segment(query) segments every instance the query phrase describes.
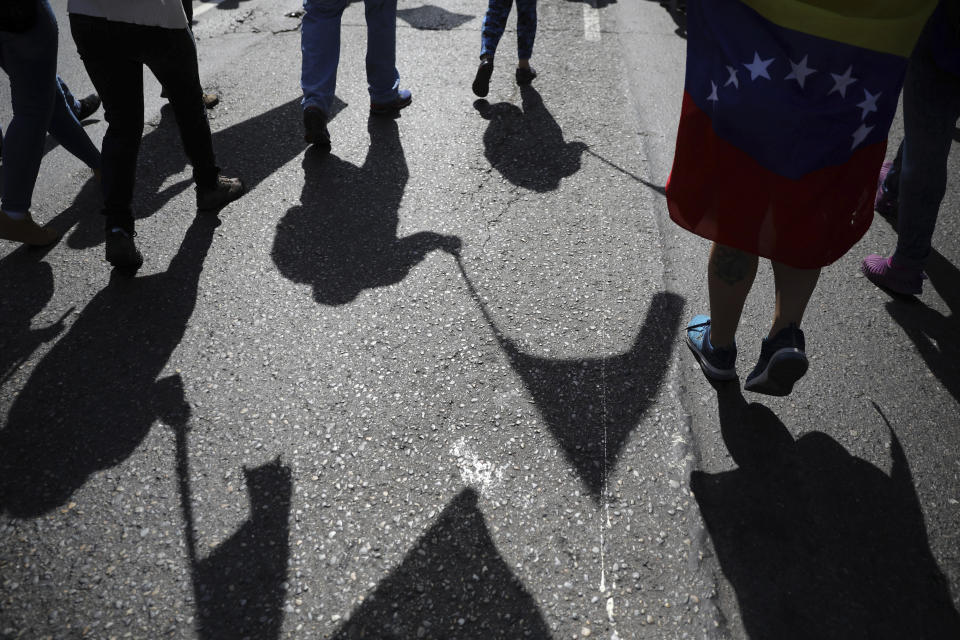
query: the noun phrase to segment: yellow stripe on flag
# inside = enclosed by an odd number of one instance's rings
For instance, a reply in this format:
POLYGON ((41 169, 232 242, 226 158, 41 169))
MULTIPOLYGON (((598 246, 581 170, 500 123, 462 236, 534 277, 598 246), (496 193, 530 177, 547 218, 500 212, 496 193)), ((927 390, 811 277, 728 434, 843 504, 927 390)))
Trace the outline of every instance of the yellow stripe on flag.
POLYGON ((816 36, 880 52, 909 57, 928 18, 935 8, 938 0, 740 0, 768 20, 780 26, 816 36))

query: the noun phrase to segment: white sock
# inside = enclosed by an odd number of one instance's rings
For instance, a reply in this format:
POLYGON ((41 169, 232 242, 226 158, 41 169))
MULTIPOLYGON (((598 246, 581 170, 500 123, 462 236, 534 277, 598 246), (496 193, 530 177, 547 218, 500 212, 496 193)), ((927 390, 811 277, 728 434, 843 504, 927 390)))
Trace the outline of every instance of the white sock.
POLYGON ((3 210, 3 212, 6 216, 12 220, 23 220, 27 218, 27 213, 23 212, 18 212, 3 210))

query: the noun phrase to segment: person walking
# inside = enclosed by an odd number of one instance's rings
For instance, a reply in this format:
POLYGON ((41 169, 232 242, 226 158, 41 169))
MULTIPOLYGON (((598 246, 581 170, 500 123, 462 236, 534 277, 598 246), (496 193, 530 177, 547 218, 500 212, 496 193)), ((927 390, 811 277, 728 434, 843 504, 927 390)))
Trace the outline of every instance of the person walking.
MULTIPOLYGON (((303 0, 304 11, 301 38, 302 59, 301 86, 303 93, 302 104, 306 142, 324 147, 330 147, 330 137, 327 125, 335 92, 340 49, 341 16, 351 0, 303 0)), ((366 68, 371 115, 393 115, 410 104, 412 100, 411 91, 400 88, 400 77, 395 65, 396 51, 396 18, 397 0, 364 0, 367 38, 366 68)))
POLYGON ((58 29, 54 15, 47 0, 6 0, 0 7, 0 64, 10 79, 13 117, 4 136, 2 198, 0 205, 0 238, 37 246, 51 244, 59 238, 59 233, 47 227, 42 227, 33 221, 30 211, 32 196, 39 172, 47 130, 66 148, 97 173, 101 166, 100 153, 85 132, 68 104, 56 72, 58 45, 58 29))
POLYGON ((896 215, 898 237, 895 251, 888 257, 871 253, 862 262, 861 271, 874 284, 904 295, 921 294, 924 268, 931 252, 932 238, 947 184, 947 162, 952 142, 952 135, 960 114, 960 0, 943 0, 930 20, 910 60, 904 86, 903 109, 905 134, 892 165, 885 165, 880 178, 875 210, 885 215, 896 215))
POLYGON ((735 335, 746 299, 756 275, 759 256, 772 261, 776 298, 772 325, 744 389, 783 397, 809 369, 801 321, 822 269, 840 258, 863 236, 872 221, 874 193, 908 58, 937 0, 890 0, 881 18, 868 6, 855 0, 841 0, 826 8, 801 0, 743 2, 736 0, 688 2, 688 49, 685 88, 674 163, 666 189, 670 217, 681 226, 712 241, 707 276, 711 315, 696 315, 686 329, 686 341, 708 379, 723 381, 737 378, 735 335))
POLYGON ((202 98, 195 43, 180 0, 125 0, 121 4, 110 0, 69 0, 68 7, 73 38, 88 74, 102 99, 108 127, 103 140, 103 187, 107 261, 115 267, 134 269, 141 267, 144 258, 133 241, 135 235, 132 202, 138 153, 144 124, 143 67, 147 66, 167 90, 184 148, 193 168, 198 213, 216 215, 225 205, 241 196, 245 189, 240 179, 223 177, 216 163, 210 128, 202 98))
MULTIPOLYGON (((514 0, 489 0, 488 7, 481 28, 481 50, 480 61, 472 86, 473 93, 479 97, 487 97, 489 90, 489 84, 494 68, 494 59, 499 42, 503 35, 508 17, 514 0)), ((514 76, 518 85, 529 85, 538 74, 530 65, 529 61, 532 55, 537 26, 537 0, 516 0, 517 14, 518 64, 514 76)))

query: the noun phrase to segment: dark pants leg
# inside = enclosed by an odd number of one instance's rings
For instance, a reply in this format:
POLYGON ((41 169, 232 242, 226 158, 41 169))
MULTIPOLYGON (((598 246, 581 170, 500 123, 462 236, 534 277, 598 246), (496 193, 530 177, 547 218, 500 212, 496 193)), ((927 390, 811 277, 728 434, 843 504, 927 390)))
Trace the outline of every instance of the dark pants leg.
POLYGON ((103 193, 108 224, 132 228, 131 209, 137 157, 143 129, 143 100, 142 67, 146 64, 168 91, 186 153, 194 169, 194 178, 199 185, 214 184, 220 169, 216 167, 209 124, 203 104, 194 42, 188 29, 174 30, 115 22, 71 13, 71 28, 75 42, 88 74, 102 100, 108 128, 103 140, 103 193))
POLYGON ((188 25, 192 26, 193 18, 193 11, 192 0, 182 0, 183 7, 188 21, 188 25))

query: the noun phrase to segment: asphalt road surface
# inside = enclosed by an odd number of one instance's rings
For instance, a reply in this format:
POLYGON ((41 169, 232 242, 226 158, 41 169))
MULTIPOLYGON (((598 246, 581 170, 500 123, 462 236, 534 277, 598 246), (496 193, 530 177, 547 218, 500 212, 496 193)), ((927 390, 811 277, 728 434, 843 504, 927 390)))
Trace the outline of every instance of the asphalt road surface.
MULTIPOLYGON (((33 216, 66 232, 48 251, 0 245, 0 638, 402 639, 747 638, 956 638, 960 623, 960 350, 954 332, 960 332, 960 155, 954 155, 923 296, 895 299, 858 275, 865 254, 893 251, 896 230, 879 216, 861 243, 824 273, 804 323, 812 369, 788 399, 709 386, 680 340, 685 321, 706 308, 706 243, 670 223, 663 198, 678 120, 685 53, 682 17, 648 0, 540 0, 533 86, 519 89, 513 80, 514 17, 504 38, 486 101, 469 91, 478 55, 483 0, 399 1, 398 67, 415 100, 396 120, 368 117, 362 2, 345 11, 331 154, 306 150, 299 107, 300 19, 298 0, 226 0, 195 4, 201 80, 222 102, 209 113, 219 162, 226 174, 242 176, 250 191, 213 221, 195 216, 194 192, 172 114, 149 71, 144 75, 146 120, 136 189, 137 240, 146 262, 135 278, 112 273, 104 258, 100 195, 88 169, 50 140, 34 197, 33 216)), ((762 266, 739 334, 741 374, 750 370, 772 315, 772 277, 762 266)), ((92 90, 70 38, 65 0, 57 0, 61 74, 79 96, 92 90)), ((100 110, 86 122, 97 144, 106 128, 100 110)), ((9 86, 0 93, 0 122, 9 122, 9 86)))

